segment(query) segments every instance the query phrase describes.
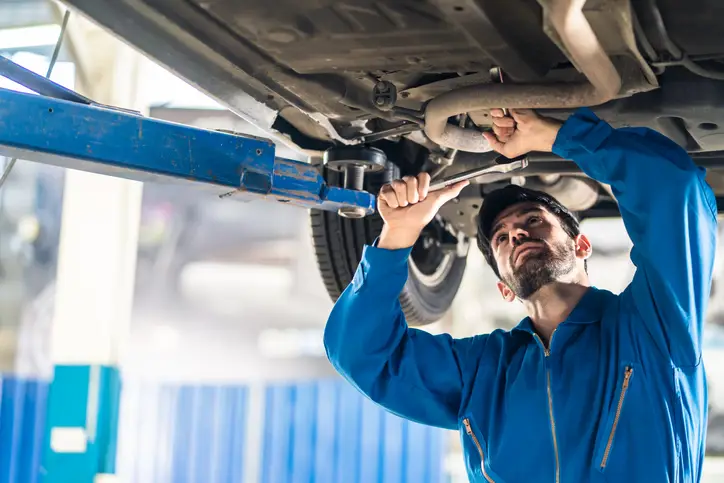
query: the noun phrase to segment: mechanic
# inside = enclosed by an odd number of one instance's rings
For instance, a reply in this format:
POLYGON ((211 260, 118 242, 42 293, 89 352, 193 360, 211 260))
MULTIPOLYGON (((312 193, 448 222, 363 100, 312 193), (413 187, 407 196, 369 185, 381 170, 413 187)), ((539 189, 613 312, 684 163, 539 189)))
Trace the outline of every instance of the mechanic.
POLYGON ((505 302, 520 301, 529 314, 514 328, 457 340, 446 334, 436 335, 407 326, 398 298, 406 282, 410 252, 421 231, 443 204, 458 195, 467 182, 428 194, 429 176, 405 177, 381 188, 378 209, 385 222, 380 238, 365 248, 354 278, 334 306, 323 337, 328 357, 336 369, 366 396, 393 413, 416 422, 459 431, 470 482, 699 482, 705 453, 707 399, 704 368, 701 359, 702 333, 716 247, 716 212, 714 194, 705 181, 705 174, 679 146, 653 130, 642 128, 614 128, 583 107, 562 123, 525 110, 511 111, 512 118, 494 109, 494 132, 484 134, 496 151, 510 158, 532 151, 550 152, 574 161, 586 175, 611 187, 633 246, 630 257, 637 270, 627 288, 619 295, 589 285, 586 262, 593 248, 574 216, 550 195, 511 185, 487 195, 479 214, 478 245, 500 281, 496 285, 505 302))

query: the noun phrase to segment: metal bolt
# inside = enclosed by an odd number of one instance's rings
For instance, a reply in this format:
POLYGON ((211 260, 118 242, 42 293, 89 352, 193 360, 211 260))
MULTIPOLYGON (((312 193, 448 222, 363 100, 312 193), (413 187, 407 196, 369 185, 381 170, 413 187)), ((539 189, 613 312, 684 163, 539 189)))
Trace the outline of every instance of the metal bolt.
MULTIPOLYGON (((365 167, 351 164, 344 169, 344 188, 358 191, 362 191, 364 188, 364 179, 365 167)), ((343 217, 353 219, 363 218, 366 214, 366 209, 359 207, 343 207, 338 210, 338 214, 343 217)))
POLYGON ((362 191, 364 187, 364 178, 365 168, 362 166, 354 165, 350 165, 345 168, 344 183, 344 188, 353 190, 362 191))

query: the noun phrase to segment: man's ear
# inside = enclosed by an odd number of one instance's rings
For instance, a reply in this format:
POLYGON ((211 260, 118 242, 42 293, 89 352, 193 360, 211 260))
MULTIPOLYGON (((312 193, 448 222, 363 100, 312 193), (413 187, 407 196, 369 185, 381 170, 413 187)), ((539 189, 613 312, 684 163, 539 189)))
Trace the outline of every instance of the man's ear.
POLYGON ((506 302, 513 302, 516 298, 515 293, 506 285, 501 281, 497 281, 497 287, 501 294, 503 298, 506 302))
POLYGON ((591 256, 592 252, 592 247, 591 243, 585 234, 580 234, 575 238, 576 248, 576 257, 583 259, 587 259, 591 256))

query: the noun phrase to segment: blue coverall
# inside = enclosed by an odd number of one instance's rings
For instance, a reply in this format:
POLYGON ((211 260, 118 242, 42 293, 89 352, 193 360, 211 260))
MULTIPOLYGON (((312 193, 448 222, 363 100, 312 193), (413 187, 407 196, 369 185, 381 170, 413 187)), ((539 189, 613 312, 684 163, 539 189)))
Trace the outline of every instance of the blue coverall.
POLYGON ((683 149, 655 131, 643 128, 614 129, 584 107, 563 123, 552 152, 574 161, 592 179, 611 185, 633 246, 630 257, 637 270, 630 285, 619 295, 591 286, 567 319, 554 331, 547 351, 527 317, 515 328, 456 340, 446 334, 436 336, 407 326, 398 298, 407 278, 409 249, 389 250, 367 245, 353 280, 336 303, 326 326, 324 340, 328 357, 340 374, 371 399, 393 413, 417 422, 459 431, 470 482, 540 482, 563 483, 606 482, 699 482, 705 452, 707 393, 702 356, 702 333, 717 243, 716 200, 702 169, 697 167, 683 149))

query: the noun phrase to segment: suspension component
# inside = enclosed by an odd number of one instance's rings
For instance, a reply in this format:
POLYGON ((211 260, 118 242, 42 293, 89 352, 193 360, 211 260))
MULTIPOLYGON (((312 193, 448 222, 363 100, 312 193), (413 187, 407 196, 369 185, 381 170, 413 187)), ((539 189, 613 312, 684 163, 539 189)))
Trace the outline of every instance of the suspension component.
POLYGON ((394 107, 397 101, 397 89, 395 85, 388 81, 379 81, 374 85, 372 97, 375 107, 383 111, 389 111, 394 107))
MULTIPOLYGON (((387 163, 387 158, 384 152, 376 148, 370 147, 336 147, 325 150, 323 161, 325 166, 329 169, 344 173, 344 188, 359 191, 364 191, 364 178, 366 172, 378 172, 383 170, 387 163)), ((365 210, 361 210, 354 207, 343 207, 338 210, 338 215, 348 218, 362 218, 367 214, 365 210)))

